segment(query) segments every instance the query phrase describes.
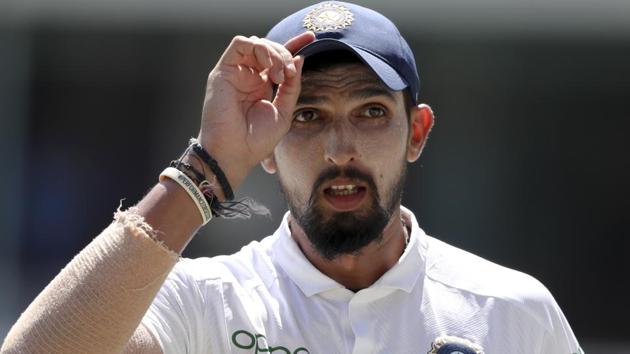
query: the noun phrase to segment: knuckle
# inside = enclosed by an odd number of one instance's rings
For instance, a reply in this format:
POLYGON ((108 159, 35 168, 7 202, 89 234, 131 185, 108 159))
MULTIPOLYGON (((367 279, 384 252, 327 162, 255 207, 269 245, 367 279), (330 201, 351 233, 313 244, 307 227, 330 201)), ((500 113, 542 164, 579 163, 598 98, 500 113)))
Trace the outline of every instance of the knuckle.
POLYGON ((289 51, 285 50, 284 49, 283 56, 284 59, 287 63, 292 62, 293 57, 289 51))
POLYGON ((283 62, 287 60, 287 58, 283 52, 278 50, 277 48, 274 48, 274 53, 277 59, 278 60, 283 62))
POLYGON ((254 41, 256 42, 253 42, 253 45, 256 50, 261 50, 268 51, 268 48, 262 43, 258 41, 254 41))
POLYGON ((281 57, 283 61, 287 62, 291 60, 292 60, 292 55, 284 46, 280 45, 276 46, 278 47, 275 47, 280 57, 281 57))
POLYGON ((238 44, 243 43, 248 41, 248 38, 244 36, 240 35, 235 35, 237 36, 234 36, 231 42, 231 43, 236 44, 238 44))

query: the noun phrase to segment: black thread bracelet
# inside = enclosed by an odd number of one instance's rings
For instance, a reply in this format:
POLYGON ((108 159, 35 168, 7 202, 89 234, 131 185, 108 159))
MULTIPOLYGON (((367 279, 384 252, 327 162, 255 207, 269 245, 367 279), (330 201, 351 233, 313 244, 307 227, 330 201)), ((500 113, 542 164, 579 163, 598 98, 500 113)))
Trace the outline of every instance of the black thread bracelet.
POLYGON ((224 193, 227 200, 233 200, 234 196, 233 191, 223 171, 219 166, 217 161, 209 155, 207 151, 197 142, 193 142, 192 147, 193 151, 209 166, 211 170, 215 175, 224 193))
POLYGON ((200 172, 195 169, 192 165, 188 164, 185 163, 179 160, 174 160, 170 162, 169 166, 172 167, 176 168, 182 172, 186 173, 187 171, 193 175, 188 177, 195 177, 193 178, 192 178, 197 185, 201 183, 201 182, 205 180, 205 176, 200 172))

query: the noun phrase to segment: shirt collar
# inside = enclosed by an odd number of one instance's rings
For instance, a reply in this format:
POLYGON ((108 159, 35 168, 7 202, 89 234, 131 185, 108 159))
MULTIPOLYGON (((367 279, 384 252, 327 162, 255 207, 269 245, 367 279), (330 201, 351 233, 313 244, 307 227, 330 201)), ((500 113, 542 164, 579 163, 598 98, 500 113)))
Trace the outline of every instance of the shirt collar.
MULTIPOLYGON (((284 216, 281 224, 274 234, 277 240, 274 256, 276 261, 288 276, 300 289, 308 297, 334 289, 345 289, 342 285, 322 273, 309 262, 291 236, 288 219, 289 211, 284 216)), ((425 271, 426 245, 426 236, 424 232, 419 226, 413 213, 401 205, 401 212, 411 224, 411 231, 409 243, 397 263, 369 288, 386 288, 403 290, 408 293, 412 291, 419 278, 425 271)))

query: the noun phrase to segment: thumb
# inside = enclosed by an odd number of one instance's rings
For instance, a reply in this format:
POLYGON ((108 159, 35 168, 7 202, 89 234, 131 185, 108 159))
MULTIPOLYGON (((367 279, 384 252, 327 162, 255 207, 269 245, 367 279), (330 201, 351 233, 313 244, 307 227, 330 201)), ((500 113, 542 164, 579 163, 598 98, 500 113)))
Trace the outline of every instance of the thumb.
POLYGON ((293 112, 299 96, 301 88, 301 82, 302 70, 304 62, 304 58, 300 56, 296 56, 293 60, 297 73, 294 77, 288 78, 281 84, 279 86, 277 90, 276 95, 273 101, 273 105, 277 108, 279 117, 278 118, 286 123, 290 123, 292 118, 293 112))

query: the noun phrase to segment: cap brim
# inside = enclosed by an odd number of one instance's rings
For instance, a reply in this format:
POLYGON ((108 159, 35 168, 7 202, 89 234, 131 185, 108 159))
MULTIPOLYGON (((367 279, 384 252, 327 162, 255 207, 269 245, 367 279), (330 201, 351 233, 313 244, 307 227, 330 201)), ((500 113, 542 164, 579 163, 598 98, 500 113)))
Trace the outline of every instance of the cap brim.
POLYGON ((392 67, 379 57, 359 47, 353 46, 335 39, 326 38, 311 43, 300 49, 296 54, 304 56, 306 58, 315 54, 333 50, 346 50, 355 53, 365 64, 369 66, 384 83, 391 89, 395 91, 403 90, 409 86, 401 76, 392 67))

